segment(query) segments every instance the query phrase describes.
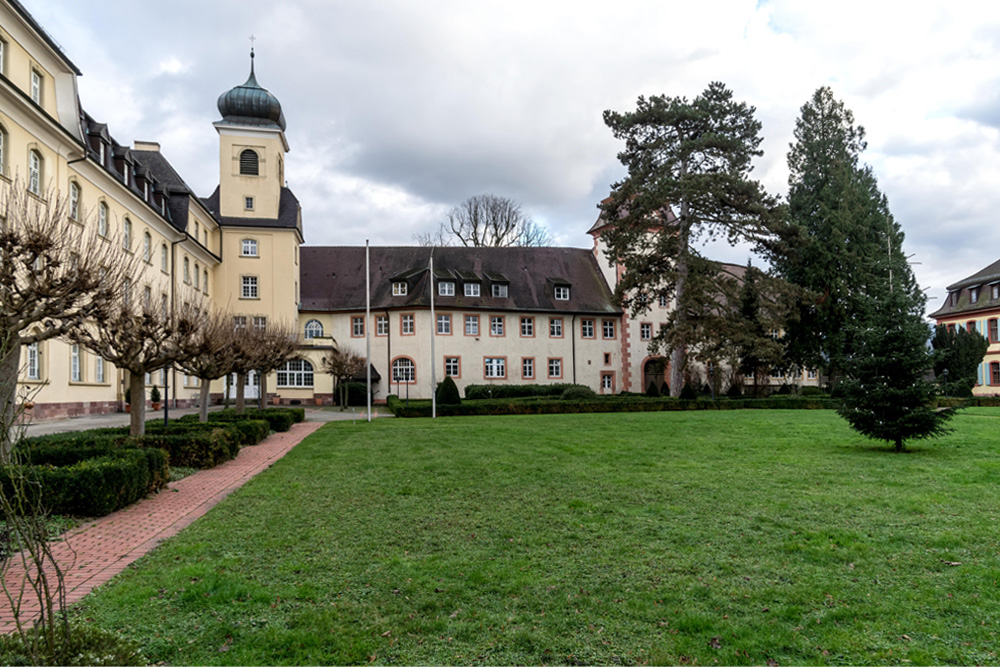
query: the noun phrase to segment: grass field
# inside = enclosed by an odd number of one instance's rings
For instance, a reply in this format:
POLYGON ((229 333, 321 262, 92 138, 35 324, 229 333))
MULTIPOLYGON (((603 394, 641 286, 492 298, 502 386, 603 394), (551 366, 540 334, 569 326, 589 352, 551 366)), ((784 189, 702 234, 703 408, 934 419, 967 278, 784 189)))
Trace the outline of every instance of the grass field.
POLYGON ((978 408, 953 419, 954 434, 899 455, 858 437, 831 411, 735 411, 404 420, 330 424, 176 538, 170 541, 79 606, 79 617, 139 640, 151 660, 179 664, 450 664, 485 663, 886 664, 995 663, 1000 612, 1000 409, 978 408))

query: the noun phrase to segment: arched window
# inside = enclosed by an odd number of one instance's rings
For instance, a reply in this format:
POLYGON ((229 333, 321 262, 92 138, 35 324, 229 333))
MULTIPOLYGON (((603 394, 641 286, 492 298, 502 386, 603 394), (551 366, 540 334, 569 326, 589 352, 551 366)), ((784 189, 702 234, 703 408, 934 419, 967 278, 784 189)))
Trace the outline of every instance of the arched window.
POLYGON ((26 346, 27 350, 27 367, 26 371, 27 379, 32 380, 41 380, 40 352, 38 343, 33 343, 26 346))
POLYGON ((242 256, 251 257, 258 257, 258 244, 256 240, 247 238, 242 240, 241 252, 242 256))
POLYGON ((80 200, 80 186, 75 182, 71 182, 69 188, 69 218, 75 221, 79 221, 80 217, 79 198, 80 200))
POLYGON ((277 373, 277 386, 282 387, 313 387, 314 377, 313 366, 307 360, 290 360, 278 368, 277 373))
POLYGON ((392 363, 392 383, 411 383, 415 382, 415 365, 412 359, 405 357, 396 358, 392 363))
POLYGON ((148 232, 144 232, 143 243, 143 257, 144 261, 149 262, 151 261, 151 242, 152 244, 151 236, 148 232))
POLYGON ((108 208, 106 203, 102 202, 99 204, 98 215, 98 234, 102 237, 107 237, 108 233, 108 208))
POLYGON ((194 286, 196 289, 200 289, 200 268, 197 262, 194 265, 194 286))
POLYGON ((203 290, 207 295, 209 288, 209 281, 207 269, 203 271, 203 290))
POLYGON ((190 271, 190 264, 189 260, 186 256, 183 261, 183 281, 188 284, 191 282, 190 271))
POLYGON ((7 134, 3 126, 0 126, 0 175, 3 175, 7 173, 5 157, 6 159, 7 139, 7 134))
POLYGON ((323 326, 318 320, 312 319, 306 323, 304 331, 304 337, 307 339, 317 338, 323 336, 323 326))
POLYGON ((29 152, 29 167, 28 190, 35 195, 40 195, 42 176, 42 159, 40 153, 34 149, 29 152))
POLYGON ((123 231, 122 242, 123 246, 126 250, 131 251, 132 241, 132 222, 126 217, 123 223, 123 231))
POLYGON ((240 155, 240 175, 259 175, 259 158, 256 152, 251 149, 244 149, 240 155))
POLYGON ((168 273, 168 250, 166 244, 161 244, 161 270, 168 273))

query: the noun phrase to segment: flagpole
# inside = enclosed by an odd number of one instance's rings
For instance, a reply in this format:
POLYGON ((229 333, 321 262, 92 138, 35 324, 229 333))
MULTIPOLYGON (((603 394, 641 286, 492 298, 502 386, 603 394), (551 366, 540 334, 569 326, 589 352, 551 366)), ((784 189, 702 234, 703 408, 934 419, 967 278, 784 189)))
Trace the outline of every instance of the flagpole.
POLYGON ((367 419, 370 424, 372 418, 371 365, 370 357, 371 351, 371 336, 370 331, 371 327, 370 306, 370 257, 369 240, 366 238, 366 315, 365 322, 366 344, 366 358, 367 388, 366 394, 367 400, 367 419))
POLYGON ((432 404, 432 419, 436 419, 436 374, 435 370, 436 366, 435 349, 436 327, 435 304, 435 291, 433 261, 433 255, 434 247, 432 246, 430 251, 429 268, 430 300, 431 324, 431 382, 432 404))

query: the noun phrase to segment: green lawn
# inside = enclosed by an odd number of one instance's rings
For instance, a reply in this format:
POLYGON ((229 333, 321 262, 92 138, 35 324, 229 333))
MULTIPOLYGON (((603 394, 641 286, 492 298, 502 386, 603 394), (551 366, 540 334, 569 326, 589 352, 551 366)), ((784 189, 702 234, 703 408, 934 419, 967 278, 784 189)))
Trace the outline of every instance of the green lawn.
POLYGON ((995 663, 1000 615, 1000 502, 1000 409, 979 408, 954 418, 954 434, 899 455, 855 436, 832 411, 683 412, 405 420, 329 424, 205 517, 84 602, 80 616, 139 640, 152 660, 178 664, 493 663, 886 664, 995 663))

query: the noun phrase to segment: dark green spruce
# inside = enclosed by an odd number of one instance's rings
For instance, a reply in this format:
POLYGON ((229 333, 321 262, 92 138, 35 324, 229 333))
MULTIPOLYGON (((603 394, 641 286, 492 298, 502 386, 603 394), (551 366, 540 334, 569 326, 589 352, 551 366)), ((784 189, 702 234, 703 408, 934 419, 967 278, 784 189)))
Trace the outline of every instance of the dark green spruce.
POLYGON ((989 346, 987 339, 978 332, 971 332, 961 327, 952 331, 940 324, 935 330, 932 345, 935 351, 934 372, 944 394, 962 397, 972 397, 972 387, 977 383, 977 372, 989 346))

